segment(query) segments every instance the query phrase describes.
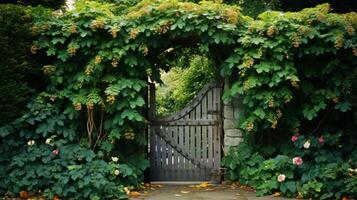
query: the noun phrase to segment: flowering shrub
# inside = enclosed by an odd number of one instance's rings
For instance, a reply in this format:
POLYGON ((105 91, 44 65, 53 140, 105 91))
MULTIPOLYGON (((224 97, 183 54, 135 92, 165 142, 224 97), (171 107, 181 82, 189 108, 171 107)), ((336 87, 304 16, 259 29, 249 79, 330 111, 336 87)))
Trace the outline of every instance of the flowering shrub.
MULTIPOLYGON (((268 149, 257 146, 253 147, 248 143, 248 139, 235 150, 231 149, 231 152, 224 158, 223 163, 228 169, 228 178, 232 180, 237 180, 244 184, 250 185, 255 188, 258 195, 272 194, 278 192, 285 196, 291 197, 308 198, 328 199, 333 198, 339 199, 344 196, 349 197, 355 197, 357 189, 357 164, 356 155, 357 151, 356 147, 350 148, 346 145, 347 149, 341 145, 341 141, 348 139, 341 134, 328 134, 318 137, 314 136, 296 135, 291 136, 293 140, 289 145, 285 145, 278 144, 274 151, 275 153, 265 157, 263 155, 268 149), (305 144, 309 140, 309 147, 305 144)), ((352 143, 356 144, 356 139, 352 143)))

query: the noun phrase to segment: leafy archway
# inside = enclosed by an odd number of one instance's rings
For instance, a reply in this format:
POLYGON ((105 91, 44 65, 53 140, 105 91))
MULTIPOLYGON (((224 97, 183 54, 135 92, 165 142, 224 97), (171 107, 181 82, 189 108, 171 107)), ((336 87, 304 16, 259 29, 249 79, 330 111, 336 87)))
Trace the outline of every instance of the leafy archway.
POLYGON ((56 194, 64 197, 97 198, 123 197, 128 189, 123 185, 137 185, 142 178, 144 169, 148 166, 144 156, 146 140, 145 135, 145 98, 147 76, 156 77, 160 68, 158 56, 167 53, 166 49, 181 47, 195 47, 212 55, 223 76, 232 80, 232 86, 223 96, 227 100, 239 94, 245 106, 246 116, 240 127, 247 132, 289 131, 300 126, 302 122, 319 119, 319 112, 332 105, 335 110, 346 111, 350 108, 346 98, 352 84, 349 78, 350 72, 356 64, 357 49, 355 32, 357 15, 353 13, 340 15, 329 13, 328 5, 323 5, 296 13, 265 12, 256 20, 242 15, 237 7, 211 2, 194 3, 156 0, 158 1, 144 1, 133 7, 128 8, 117 5, 86 1, 78 2, 76 9, 60 16, 56 16, 50 21, 38 23, 32 30, 41 36, 32 48, 33 54, 38 50, 46 51, 47 55, 53 58, 53 62, 43 67, 44 73, 49 75, 49 85, 46 93, 42 93, 30 107, 30 112, 13 125, 5 127, 2 134, 4 140, 9 141, 7 146, 1 147, 7 158, 5 173, 10 174, 5 180, 5 189, 16 193, 23 188, 33 190, 46 189, 47 195, 52 196, 56 194), (15 167, 22 167, 26 163, 27 173, 37 174, 23 179, 24 171, 15 167), (316 61, 322 55, 335 57, 320 63, 316 61), (313 61, 314 67, 307 68, 303 62, 307 60, 313 61), (304 102, 297 100, 294 104, 294 97, 307 98, 304 102), (325 84, 310 84, 317 80, 325 84), (44 170, 37 173, 38 165, 44 170), (315 74, 320 70, 323 76, 315 74), (62 188, 63 184, 72 186, 62 188), (16 147, 17 151, 8 151, 16 147), (85 180, 77 182, 78 178, 85 180))

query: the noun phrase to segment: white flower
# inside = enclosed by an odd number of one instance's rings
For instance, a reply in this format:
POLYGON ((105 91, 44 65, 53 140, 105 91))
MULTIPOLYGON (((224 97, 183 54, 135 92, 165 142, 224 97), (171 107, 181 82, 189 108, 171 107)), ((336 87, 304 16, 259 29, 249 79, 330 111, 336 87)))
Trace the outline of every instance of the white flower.
POLYGON ((52 138, 48 138, 47 140, 46 138, 46 144, 51 144, 52 142, 52 138))
POLYGON ((117 157, 111 157, 112 161, 114 162, 118 162, 119 158, 117 157))
POLYGON ((29 140, 27 144, 29 145, 27 146, 32 146, 36 143, 35 142, 34 140, 29 140))
POLYGON ((286 177, 284 174, 279 174, 277 178, 278 182, 282 182, 285 181, 286 177))
POLYGON ((119 170, 115 170, 114 173, 117 177, 120 173, 120 171, 119 170))
POLYGON ((303 147, 306 149, 308 149, 309 148, 311 144, 309 140, 308 140, 304 143, 303 147))

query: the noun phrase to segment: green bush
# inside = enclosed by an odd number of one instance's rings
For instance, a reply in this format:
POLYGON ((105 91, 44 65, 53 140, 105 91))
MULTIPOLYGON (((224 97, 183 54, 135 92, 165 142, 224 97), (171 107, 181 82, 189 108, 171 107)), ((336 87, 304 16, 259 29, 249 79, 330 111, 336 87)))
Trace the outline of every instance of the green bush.
POLYGON ((38 51, 36 55, 31 55, 31 48, 33 41, 36 37, 31 31, 31 27, 36 19, 41 16, 45 17, 48 15, 48 11, 41 8, 33 8, 16 5, 0 4, 0 21, 1 25, 0 30, 0 51, 2 55, 0 66, 1 75, 0 80, 0 126, 4 125, 21 116, 26 109, 26 106, 36 93, 44 88, 42 78, 41 65, 41 61, 44 62, 43 58, 38 51))
POLYGON ((80 140, 78 136, 81 132, 76 123, 68 123, 71 114, 62 110, 58 107, 51 104, 45 94, 41 94, 30 107, 30 112, 15 121, 12 125, 8 125, 0 129, 0 133, 2 145, 0 147, 0 165, 1 169, 0 176, 0 194, 7 193, 12 196, 17 196, 20 191, 28 191, 35 194, 42 194, 50 198, 57 196, 78 199, 91 199, 126 198, 127 190, 123 185, 138 185, 143 176, 142 171, 147 167, 148 163, 144 158, 142 154, 136 154, 129 156, 122 151, 109 154, 108 149, 102 146, 97 150, 90 149, 85 141, 80 140))
POLYGON ((347 137, 340 133, 338 134, 325 134, 318 137, 311 135, 293 135, 289 144, 275 144, 273 150, 273 154, 266 156, 268 152, 272 152, 272 147, 268 148, 249 144, 248 139, 237 148, 232 148, 223 161, 223 165, 228 168, 228 178, 253 187, 259 196, 279 192, 285 196, 292 197, 326 199, 339 199, 343 197, 355 197, 357 189, 357 161, 355 157, 357 151, 356 146, 357 141, 351 137, 347 137), (301 158, 302 163, 298 163, 294 162, 293 158, 301 158), (350 140, 349 145, 341 141, 345 140, 350 140))

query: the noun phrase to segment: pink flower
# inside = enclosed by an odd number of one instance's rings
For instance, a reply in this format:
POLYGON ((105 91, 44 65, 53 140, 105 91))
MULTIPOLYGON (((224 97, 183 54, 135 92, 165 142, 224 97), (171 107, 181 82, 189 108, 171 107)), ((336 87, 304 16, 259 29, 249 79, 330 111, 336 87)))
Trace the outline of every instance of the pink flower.
POLYGON ((293 161, 293 164, 299 166, 303 164, 303 161, 301 157, 294 157, 292 161, 293 161))
POLYGON ((321 136, 318 138, 318 142, 321 144, 325 143, 324 142, 324 138, 325 137, 321 136))
POLYGON ((284 174, 280 174, 280 176, 279 174, 277 178, 278 182, 282 182, 285 181, 286 177, 284 174))
POLYGON ((299 135, 297 134, 296 134, 292 136, 291 139, 292 142, 296 142, 298 139, 299 135))
POLYGON ((55 155, 58 155, 59 154, 59 150, 57 149, 56 149, 51 152, 55 155))

